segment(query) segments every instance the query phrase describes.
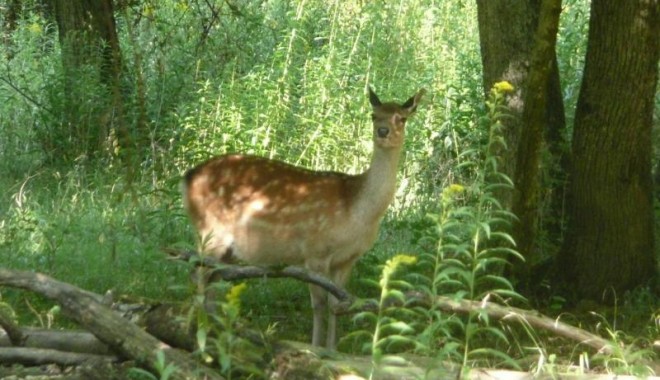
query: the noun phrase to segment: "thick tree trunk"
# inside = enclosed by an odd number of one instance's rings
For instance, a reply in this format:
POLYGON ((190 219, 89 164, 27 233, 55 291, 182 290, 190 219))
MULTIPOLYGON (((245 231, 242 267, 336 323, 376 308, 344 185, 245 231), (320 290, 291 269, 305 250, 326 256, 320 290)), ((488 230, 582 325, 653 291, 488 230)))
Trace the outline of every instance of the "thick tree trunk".
POLYGON ((575 291, 577 296, 601 300, 604 294, 613 290, 620 293, 645 283, 655 275, 657 269, 654 250, 651 160, 651 135, 654 100, 658 75, 659 41, 660 29, 658 0, 593 0, 584 75, 576 112, 573 142, 573 160, 568 204, 569 222, 566 240, 558 258, 558 273, 563 283, 575 291))
POLYGON ((82 330, 57 330, 38 328, 19 328, 22 339, 18 342, 13 342, 9 336, 0 329, 0 347, 8 347, 13 346, 25 348, 46 349, 56 351, 79 353, 99 355, 113 355, 107 346, 90 333, 82 330))

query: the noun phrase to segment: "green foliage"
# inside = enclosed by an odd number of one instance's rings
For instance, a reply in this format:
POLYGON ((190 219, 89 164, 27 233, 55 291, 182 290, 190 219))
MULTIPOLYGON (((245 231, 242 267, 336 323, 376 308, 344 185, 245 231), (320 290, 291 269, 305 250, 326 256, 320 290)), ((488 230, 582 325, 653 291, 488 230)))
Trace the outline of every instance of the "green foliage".
POLYGON ((198 284, 199 293, 193 297, 194 301, 190 309, 190 323, 193 323, 196 329, 197 354, 201 360, 209 365, 214 364, 219 368, 221 374, 227 379, 238 378, 245 378, 249 376, 264 377, 263 368, 258 368, 256 363, 261 363, 261 357, 264 353, 262 347, 258 347, 240 334, 242 326, 240 317, 241 301, 240 297, 247 286, 244 282, 227 289, 226 284, 210 284, 218 290, 223 290, 224 298, 220 300, 216 300, 217 304, 216 310, 212 312, 207 312, 204 303, 205 284, 198 284))
POLYGON ((557 48, 557 55, 562 58, 558 60, 562 90, 564 97, 567 120, 567 125, 565 141, 570 141, 575 110, 582 77, 582 71, 584 64, 584 58, 586 53, 588 30, 588 23, 583 20, 588 20, 590 9, 590 3, 579 0, 569 0, 563 2, 562 11, 562 16, 560 20, 557 48))
MULTIPOLYGON (((54 19, 38 2, 26 1, 16 27, 0 45, 0 196, 0 261, 8 267, 43 272, 101 294, 112 287, 116 293, 193 303, 190 319, 199 325, 199 357, 209 350, 222 353, 219 366, 228 376, 253 372, 240 357, 249 347, 236 337, 241 314, 263 327, 277 323, 282 337, 308 340, 312 318, 293 321, 289 314, 311 315, 306 288, 290 281, 251 282, 240 310, 227 301, 215 315, 203 315, 197 298, 186 291, 188 267, 165 260, 160 247, 175 246, 193 247, 195 240, 180 204, 178 182, 184 170, 216 154, 234 151, 261 155, 312 168, 358 173, 368 165, 371 130, 366 85, 373 85, 383 100, 403 101, 423 86, 430 92, 407 127, 406 147, 395 200, 386 217, 377 246, 357 263, 350 291, 378 300, 377 312, 362 314, 355 325, 345 324, 358 344, 341 346, 359 352, 364 344, 376 363, 389 354, 411 349, 466 365, 503 363, 513 368, 507 342, 522 347, 479 312, 464 318, 443 313, 435 305, 428 310, 385 306, 411 287, 430 295, 451 295, 459 299, 506 301, 519 298, 502 271, 517 256, 506 232, 511 216, 497 203, 497 193, 511 184, 498 170, 499 163, 491 147, 502 142, 497 120, 506 116, 498 106, 497 92, 484 108, 475 1, 400 0, 393 2, 297 0, 192 2, 147 0, 119 3, 115 16, 122 51, 124 123, 137 147, 117 146, 118 115, 106 112, 114 100, 93 64, 73 72, 64 70, 54 19), (421 252, 418 264, 399 269, 402 280, 379 272, 376 267, 399 252, 421 252), (360 286, 357 277, 376 284, 380 275, 381 287, 360 286)), ((566 0, 557 50, 567 109, 577 100, 585 41, 589 2, 566 0)), ((11 305, 19 320, 48 325, 55 314, 51 303, 32 295, 2 288, 0 305, 11 305)), ((611 371, 641 373, 633 352, 623 350, 610 358, 591 358, 611 371)), ((535 341, 534 350, 542 352, 539 367, 556 369, 573 358, 551 353, 535 341)), ((646 301, 656 307, 633 320, 648 328, 639 335, 657 336, 657 301, 646 301)), ((173 370, 161 360, 159 377, 167 378, 173 370)), ((612 339, 630 340, 614 325, 612 339)), ((66 324, 58 315, 54 322, 66 324)))
MULTIPOLYGON (((86 289, 103 294, 111 288, 118 293, 154 298, 177 299, 184 294, 175 288, 162 291, 170 285, 184 284, 187 278, 185 268, 165 260, 160 247, 176 244, 184 238, 170 234, 174 226, 185 221, 178 204, 161 201, 158 193, 144 194, 134 203, 123 201, 123 184, 115 178, 109 178, 100 173, 87 176, 82 167, 79 172, 42 172, 9 189, 12 193, 0 223, 0 256, 4 265, 11 268, 43 272, 86 289), (55 198, 49 191, 59 195, 55 198)), ((35 308, 29 314, 44 314, 52 307, 34 296, 3 289, 5 300, 21 308, 35 308)))
MULTIPOLYGON (((352 319, 357 323, 365 321, 375 325, 373 332, 362 330, 358 330, 347 335, 344 339, 353 339, 363 337, 370 338, 362 345, 362 350, 371 354, 373 369, 382 365, 383 361, 392 362, 397 357, 385 357, 384 353, 404 347, 410 348, 417 346, 412 334, 416 329, 405 320, 415 320, 415 312, 409 312, 403 308, 395 308, 394 314, 388 304, 392 302, 402 304, 406 300, 401 290, 410 287, 405 281, 396 281, 392 278, 394 273, 400 266, 417 262, 417 257, 406 255, 398 255, 387 261, 383 267, 379 283, 377 284, 380 289, 380 296, 378 300, 376 312, 364 311, 356 314, 352 319)), ((370 378, 374 375, 372 370, 370 378)))
MULTIPOLYGON (((463 154, 468 157, 462 165, 474 174, 474 180, 468 185, 453 184, 445 188, 440 198, 440 213, 431 215, 435 225, 430 239, 436 242, 435 252, 424 253, 420 258, 425 267, 433 270, 424 277, 420 288, 434 301, 438 295, 449 295, 456 299, 466 299, 484 302, 492 298, 502 302, 512 299, 523 299, 514 290, 512 285, 503 275, 503 269, 510 261, 523 258, 512 248, 515 244, 507 231, 513 218, 512 214, 502 208, 495 195, 502 188, 511 188, 512 184, 506 176, 498 171, 498 157, 493 154, 495 144, 503 144, 500 119, 507 116, 502 104, 504 95, 510 91, 508 83, 498 83, 492 91, 488 103, 488 123, 489 137, 486 144, 479 151, 467 150, 463 154)), ((508 339, 501 329, 492 325, 485 313, 474 311, 466 319, 443 315, 435 304, 428 310, 422 310, 429 322, 428 327, 419 335, 424 351, 444 359, 460 359, 465 369, 484 360, 494 360, 508 366, 517 367, 515 361, 505 352, 493 347, 493 343, 501 342, 503 346, 508 346, 508 339)))
POLYGON ((372 331, 361 328, 348 335, 347 339, 365 338, 362 349, 371 353, 375 366, 397 357, 384 354, 410 350, 415 350, 437 358, 440 365, 448 360, 461 362, 467 372, 472 366, 494 362, 499 366, 504 365, 517 368, 518 364, 503 348, 509 346, 509 339, 502 329, 492 324, 486 312, 474 311, 465 318, 443 314, 435 301, 439 295, 450 295, 457 300, 466 299, 485 302, 493 298, 500 302, 523 299, 514 290, 512 285, 503 275, 503 269, 510 261, 523 258, 512 248, 515 244, 507 231, 513 216, 501 207, 495 195, 501 188, 511 188, 511 181, 497 170, 499 157, 494 154, 494 144, 503 144, 500 120, 507 115, 502 100, 512 89, 508 83, 498 83, 491 93, 485 125, 489 138, 479 149, 465 150, 462 165, 466 173, 473 173, 469 185, 453 184, 445 188, 440 197, 440 213, 431 215, 433 227, 425 240, 434 242, 436 249, 421 254, 418 274, 413 281, 393 280, 391 275, 403 263, 413 264, 417 259, 412 256, 399 255, 387 261, 380 276, 379 286, 381 290, 376 312, 364 311, 357 314, 353 321, 374 327, 372 331), (401 290, 419 289, 433 302, 430 308, 389 307, 390 304, 403 305, 406 298, 401 290))

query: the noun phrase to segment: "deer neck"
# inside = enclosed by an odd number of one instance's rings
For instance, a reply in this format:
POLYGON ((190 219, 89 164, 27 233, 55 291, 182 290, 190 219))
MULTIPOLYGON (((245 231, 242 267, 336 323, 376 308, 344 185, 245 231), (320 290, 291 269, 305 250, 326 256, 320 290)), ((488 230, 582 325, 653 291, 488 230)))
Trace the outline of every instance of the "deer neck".
POLYGON ((392 200, 396 186, 397 171, 402 147, 385 148, 374 145, 374 149, 371 163, 368 169, 360 175, 361 179, 361 185, 355 206, 356 213, 366 220, 378 221, 382 217, 392 200))

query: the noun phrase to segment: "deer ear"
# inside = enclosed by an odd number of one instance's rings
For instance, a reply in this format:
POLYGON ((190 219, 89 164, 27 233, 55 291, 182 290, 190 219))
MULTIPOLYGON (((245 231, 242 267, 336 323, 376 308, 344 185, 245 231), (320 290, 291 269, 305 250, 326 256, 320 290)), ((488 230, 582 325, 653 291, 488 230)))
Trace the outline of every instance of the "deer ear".
POLYGON ((382 105, 381 101, 371 87, 370 85, 369 88, 369 99, 372 106, 373 107, 377 107, 382 105))
POLYGON ((416 108, 419 103, 422 96, 426 93, 426 89, 420 89, 417 93, 400 106, 405 109, 410 113, 415 112, 416 108))

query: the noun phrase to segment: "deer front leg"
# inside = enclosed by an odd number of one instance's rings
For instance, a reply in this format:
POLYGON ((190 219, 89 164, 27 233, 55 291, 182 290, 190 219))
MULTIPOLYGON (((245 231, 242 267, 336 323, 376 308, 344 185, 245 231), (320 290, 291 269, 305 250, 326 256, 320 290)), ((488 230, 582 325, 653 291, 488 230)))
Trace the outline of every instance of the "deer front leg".
POLYGON ((312 344, 316 346, 321 346, 323 343, 322 339, 324 331, 324 321, 327 315, 328 307, 328 295, 326 291, 319 287, 314 285, 309 285, 313 314, 313 325, 312 344))
POLYGON ((334 308, 338 303, 337 299, 333 296, 328 294, 329 313, 328 314, 328 325, 326 343, 326 347, 330 349, 336 349, 337 324, 337 318, 334 312, 334 308))
POLYGON ((217 275, 213 275, 213 268, 199 266, 191 270, 190 277, 197 290, 197 295, 201 300, 201 304, 205 312, 211 314, 217 312, 217 291, 218 283, 221 279, 221 277, 217 275))

